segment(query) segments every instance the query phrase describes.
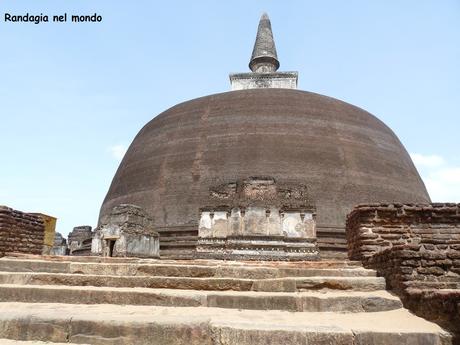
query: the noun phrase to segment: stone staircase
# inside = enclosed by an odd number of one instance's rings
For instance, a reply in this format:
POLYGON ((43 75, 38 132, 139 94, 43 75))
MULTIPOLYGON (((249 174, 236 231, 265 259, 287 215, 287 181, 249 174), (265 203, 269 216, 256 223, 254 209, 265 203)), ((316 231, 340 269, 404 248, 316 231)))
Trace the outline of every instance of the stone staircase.
POLYGON ((40 344, 44 342, 80 344, 178 344, 241 345, 284 344, 450 344, 450 336, 438 326, 415 316, 402 307, 400 300, 385 290, 385 281, 373 271, 362 268, 359 263, 345 260, 334 260, 311 262, 246 262, 199 260, 152 260, 87 257, 50 257, 26 255, 11 255, 0 259, 0 339, 0 344, 40 344))

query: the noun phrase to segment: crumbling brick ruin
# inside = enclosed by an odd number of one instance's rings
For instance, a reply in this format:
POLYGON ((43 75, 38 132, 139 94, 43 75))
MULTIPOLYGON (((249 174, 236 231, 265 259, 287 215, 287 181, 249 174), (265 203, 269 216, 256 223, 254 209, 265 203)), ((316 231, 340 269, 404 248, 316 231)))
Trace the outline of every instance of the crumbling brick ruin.
POLYGON ((455 343, 460 343, 460 204, 446 203, 427 204, 371 204, 358 206, 347 217, 347 235, 350 260, 361 260, 366 267, 376 269, 378 273, 386 278, 388 286, 400 296, 406 306, 418 315, 435 322, 456 334, 455 343))
POLYGON ((41 216, 15 210, 5 206, 0 206, 0 258, 9 252, 17 252, 33 254, 42 254, 44 246, 45 225, 41 216))
POLYGON ((61 256, 68 255, 68 251, 67 242, 65 238, 63 237, 61 233, 57 232, 56 232, 54 237, 53 246, 50 251, 50 255, 57 255, 61 256))
POLYGON ((68 238, 68 244, 70 251, 70 255, 86 256, 91 254, 91 247, 92 235, 93 235, 91 226, 83 225, 85 226, 80 226, 74 227, 72 232, 69 233, 68 238))
POLYGON ((91 251, 91 255, 100 255, 110 257, 136 257, 159 258, 159 235, 154 229, 153 221, 142 208, 128 204, 122 204, 115 207, 105 221, 95 230, 92 242, 91 251))

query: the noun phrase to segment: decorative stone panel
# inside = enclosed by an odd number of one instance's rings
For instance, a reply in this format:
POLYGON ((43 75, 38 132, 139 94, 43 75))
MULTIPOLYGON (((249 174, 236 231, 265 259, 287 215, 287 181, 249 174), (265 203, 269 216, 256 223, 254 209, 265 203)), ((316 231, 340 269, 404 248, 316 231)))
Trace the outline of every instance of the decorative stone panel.
POLYGON ((250 178, 220 185, 210 190, 210 203, 215 205, 200 209, 199 235, 197 253, 199 257, 226 259, 293 260, 313 260, 319 257, 316 241, 316 227, 314 207, 310 206, 306 186, 286 183, 279 183, 270 177, 250 177, 250 178))

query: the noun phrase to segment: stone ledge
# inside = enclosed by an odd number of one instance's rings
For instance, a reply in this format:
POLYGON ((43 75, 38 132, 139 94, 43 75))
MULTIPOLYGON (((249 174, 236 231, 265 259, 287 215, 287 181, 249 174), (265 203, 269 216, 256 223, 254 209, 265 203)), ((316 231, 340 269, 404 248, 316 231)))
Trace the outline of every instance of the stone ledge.
POLYGON ((173 338, 176 345, 225 345, 256 345, 277 344, 291 345, 306 344, 336 344, 340 345, 359 344, 411 344, 444 345, 450 344, 450 336, 438 326, 413 315, 406 310, 402 309, 372 313, 344 313, 298 312, 245 310, 227 309, 224 314, 220 308, 164 307, 97 305, 93 306, 57 304, 0 303, 0 309, 8 311, 0 319, 0 328, 4 330, 3 337, 27 340, 39 339, 66 342, 83 342, 98 345, 119 344, 121 339, 128 344, 145 344, 146 340, 152 344, 170 344, 173 338))

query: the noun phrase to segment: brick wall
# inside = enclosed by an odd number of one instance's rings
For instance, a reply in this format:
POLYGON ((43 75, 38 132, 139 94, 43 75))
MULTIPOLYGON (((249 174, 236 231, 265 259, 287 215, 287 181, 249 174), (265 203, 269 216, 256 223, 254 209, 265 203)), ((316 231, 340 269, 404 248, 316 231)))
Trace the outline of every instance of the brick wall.
POLYGON ((360 260, 371 256, 378 252, 396 245, 418 243, 440 245, 440 249, 450 245, 454 246, 460 244, 460 204, 446 203, 420 204, 371 204, 358 206, 347 216, 347 237, 349 257, 355 260, 360 260))
POLYGON ((14 210, 5 206, 0 206, 0 257, 9 252, 18 252, 36 254, 42 254, 44 242, 44 223, 41 217, 39 216, 14 210))
POLYGON ((411 204, 370 204, 357 206, 347 217, 347 236, 349 257, 354 260, 361 260, 365 267, 376 269, 379 275, 386 278, 387 286, 401 297, 406 307, 418 315, 433 321, 457 334, 455 342, 460 345, 460 204, 446 203, 434 203, 425 205, 411 204))

